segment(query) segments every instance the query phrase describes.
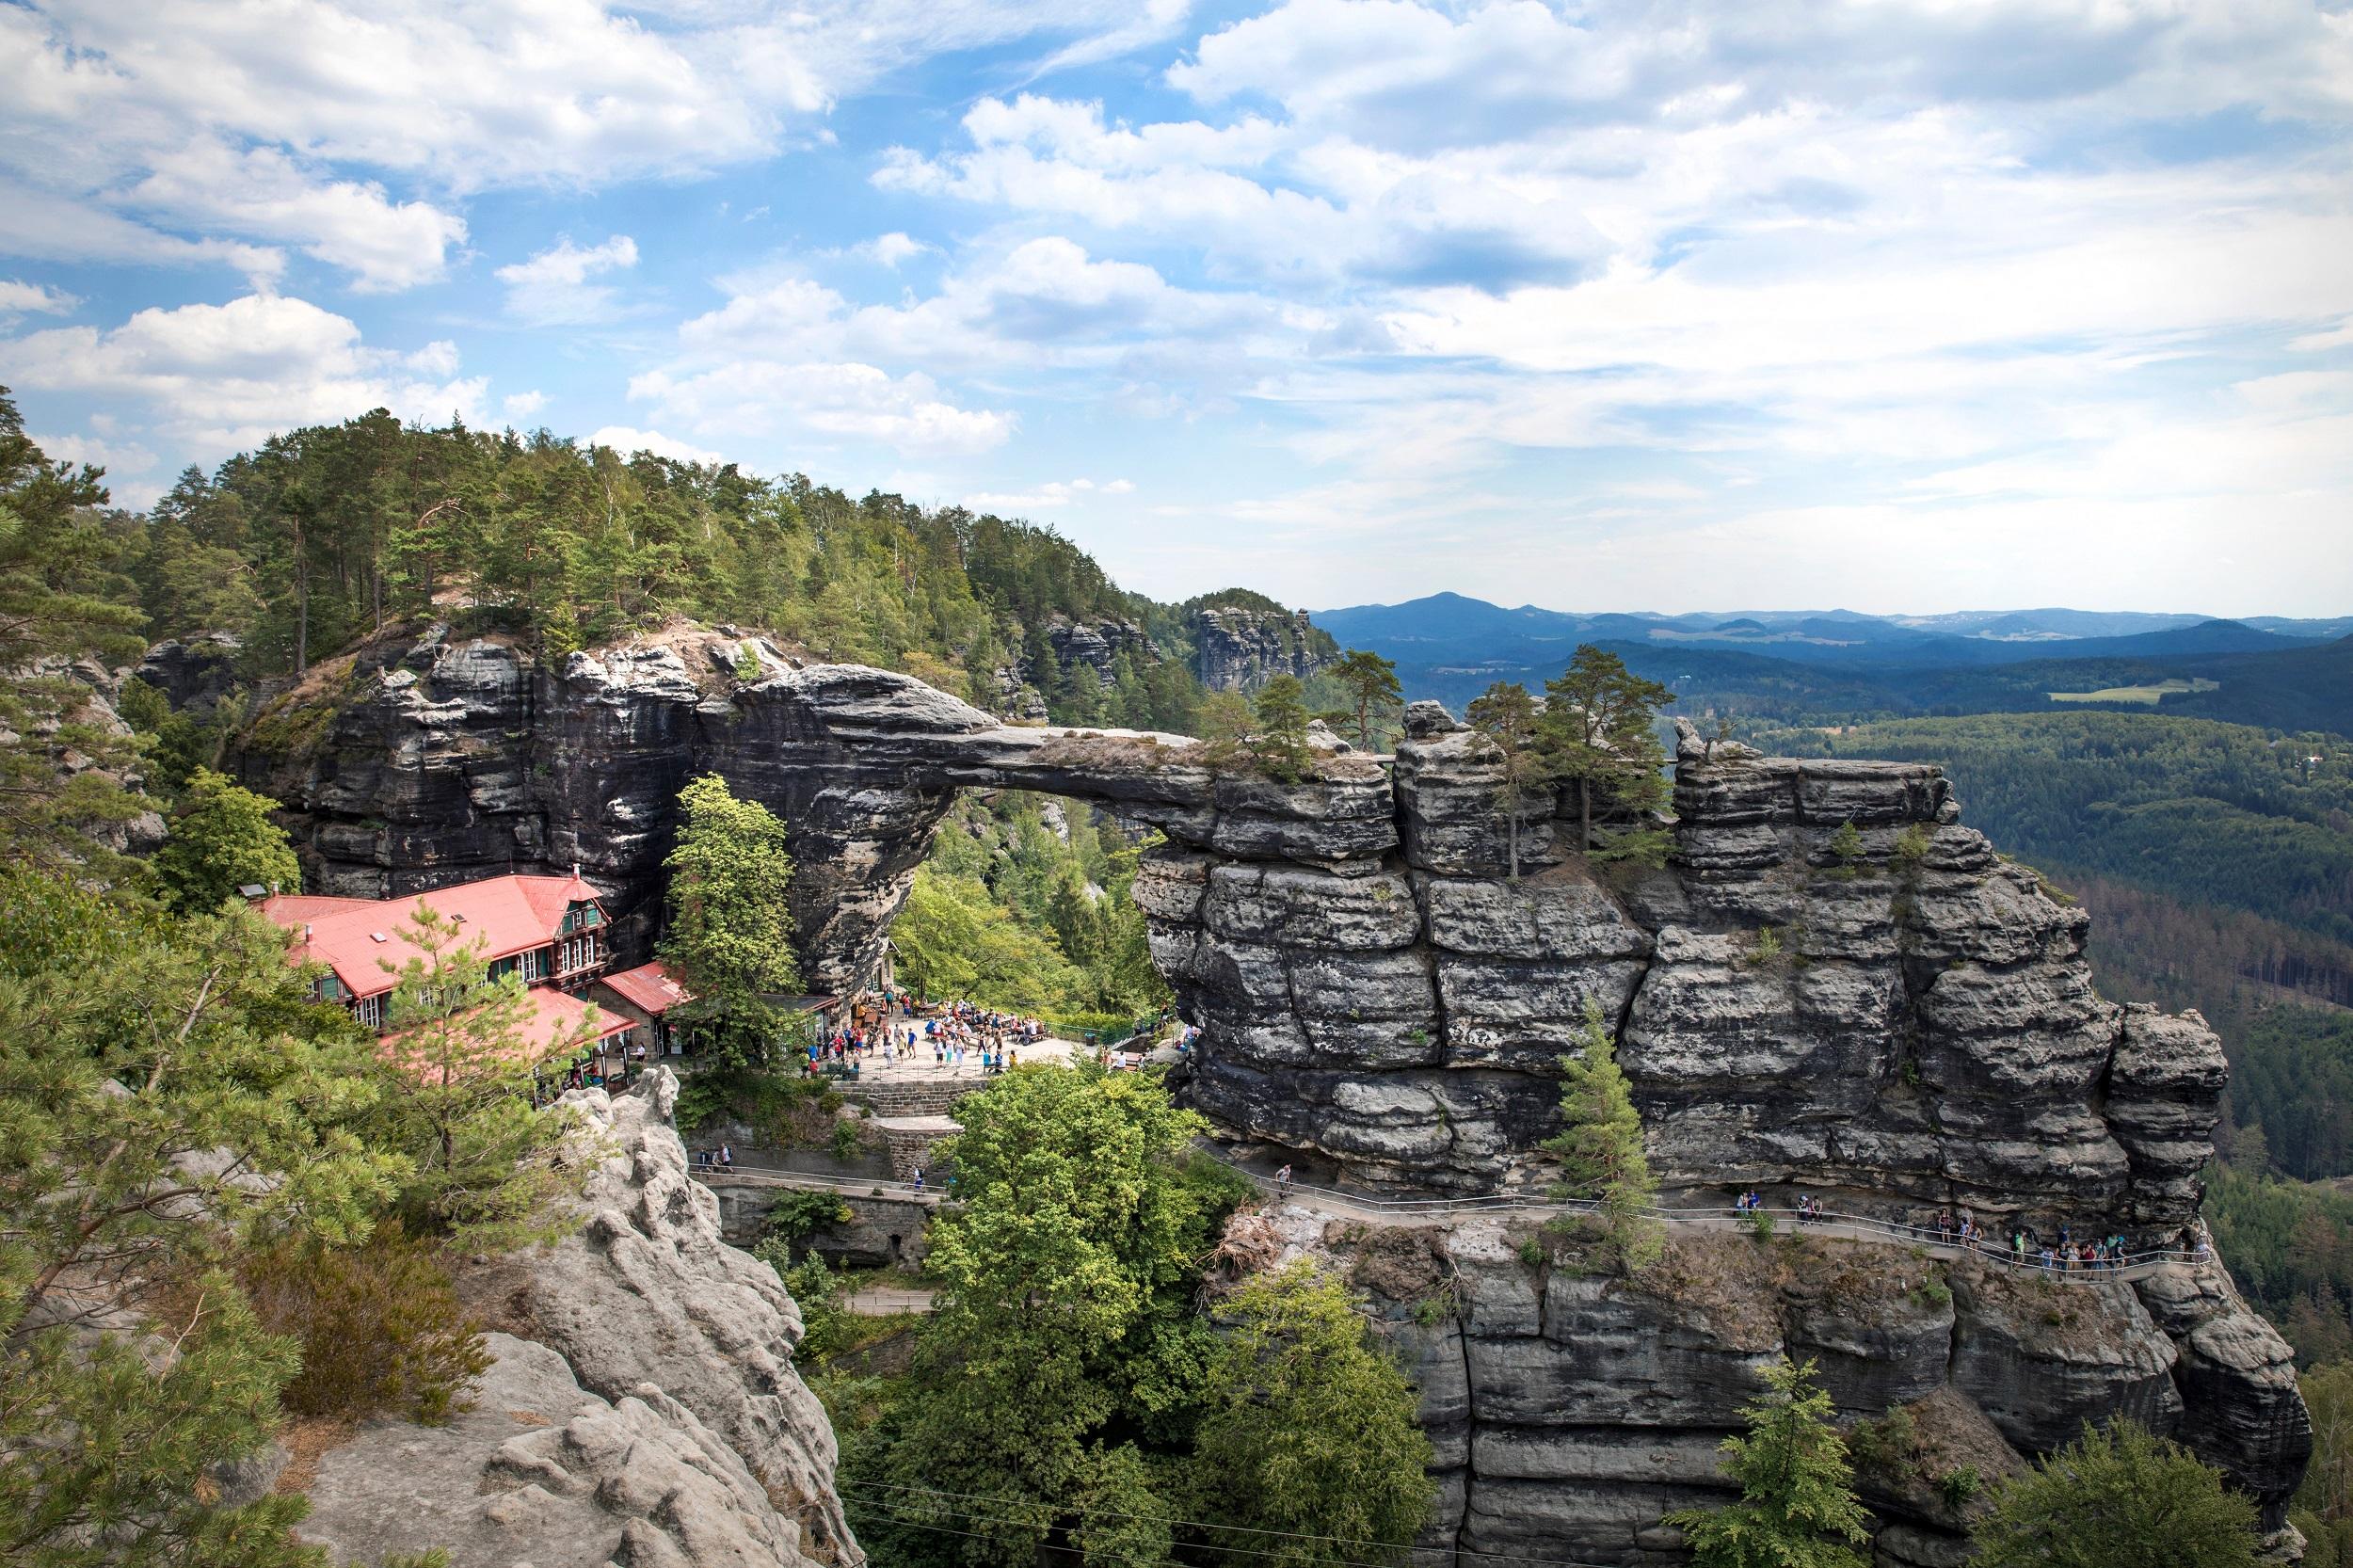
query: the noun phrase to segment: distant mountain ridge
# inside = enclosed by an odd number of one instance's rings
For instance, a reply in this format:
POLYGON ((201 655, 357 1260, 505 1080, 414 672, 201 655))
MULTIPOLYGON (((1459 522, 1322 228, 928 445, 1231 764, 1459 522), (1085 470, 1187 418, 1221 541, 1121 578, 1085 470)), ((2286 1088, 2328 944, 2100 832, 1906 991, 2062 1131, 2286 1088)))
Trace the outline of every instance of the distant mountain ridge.
POLYGON ((2201 615, 2081 611, 2065 608, 1952 613, 1933 616, 1875 616, 1848 610, 1570 613, 1526 605, 1510 609, 1449 591, 1393 605, 1359 605, 1316 612, 1313 619, 1346 646, 1408 645, 1446 659, 1491 660, 1505 657, 1513 645, 1606 640, 1734 648, 1772 648, 1778 656, 1809 661, 1936 664, 1993 664, 2050 657, 2060 648, 2069 656, 2129 656, 2185 653, 2282 651, 2353 632, 2353 616, 2331 620, 2263 617, 2264 625, 2201 615))
POLYGON ((2262 617, 2263 624, 2184 615, 2050 609, 1881 617, 1850 611, 1572 614, 1526 605, 1510 609, 1449 592, 1391 606, 1366 605, 1319 613, 1313 618, 1344 646, 1369 648, 1396 661, 1407 694, 1462 705, 1497 680, 1534 685, 1560 670, 1577 643, 1597 643, 1618 653, 1638 672, 1673 686, 1690 712, 1724 711, 1792 721, 1842 722, 1857 716, 2041 711, 2101 706, 2188 714, 2281 728, 2353 731, 2353 621, 2262 617))

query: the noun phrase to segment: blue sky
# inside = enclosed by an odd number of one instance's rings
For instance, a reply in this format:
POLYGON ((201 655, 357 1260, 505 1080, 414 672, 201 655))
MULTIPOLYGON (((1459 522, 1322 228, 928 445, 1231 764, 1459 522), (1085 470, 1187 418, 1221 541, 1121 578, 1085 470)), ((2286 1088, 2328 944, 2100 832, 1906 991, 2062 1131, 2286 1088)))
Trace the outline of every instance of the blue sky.
POLYGON ((1316 607, 1452 590, 1565 609, 1833 606, 1920 612, 2016 604, 2321 615, 2353 610, 2353 6, 2269 0, 1838 0, 1423 6, 1401 0, 811 3, 326 0, 0 0, 0 375, 52 451, 104 462, 129 504, 276 430, 386 406, 409 418, 514 424, 1050 521, 1094 551, 1124 584, 1169 600, 1240 582, 1316 607))

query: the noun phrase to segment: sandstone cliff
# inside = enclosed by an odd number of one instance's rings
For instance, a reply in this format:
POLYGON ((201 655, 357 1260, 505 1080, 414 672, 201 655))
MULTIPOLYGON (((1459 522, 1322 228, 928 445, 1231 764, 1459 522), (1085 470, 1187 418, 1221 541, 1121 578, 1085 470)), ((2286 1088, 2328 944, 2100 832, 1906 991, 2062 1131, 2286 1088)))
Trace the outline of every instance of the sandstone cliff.
POLYGON ((1194 644, 1194 675, 1210 690, 1254 692, 1276 676, 1289 674, 1304 680, 1337 660, 1338 650, 1331 636, 1313 625, 1306 611, 1289 611, 1252 595, 1221 600, 1217 595, 1191 606, 1191 630, 1194 644))
POLYGON ((300 1531, 343 1562, 375 1562, 384 1553, 446 1546, 453 1568, 858 1568, 863 1561, 832 1485, 836 1445, 823 1412, 792 1366, 801 1318, 772 1268, 721 1242, 717 1199, 687 1177, 684 1150, 667 1119, 677 1085, 664 1068, 641 1094, 612 1100, 597 1090, 567 1096, 583 1113, 582 1153, 598 1160, 583 1196, 580 1229, 553 1246, 476 1265, 460 1279, 472 1305, 499 1328, 488 1341, 496 1361, 470 1393, 471 1408, 440 1429, 377 1420, 324 1456, 308 1489, 313 1511, 300 1531))
POLYGON ((1856 1440, 1859 1488, 1874 1514, 1874 1560, 1883 1568, 1959 1568, 1986 1488, 2092 1422, 2125 1415, 2175 1435, 2265 1496, 2277 1528, 2282 1473, 2302 1467, 2293 1371, 2278 1337, 2241 1304, 2218 1265, 2169 1267, 2137 1283, 2064 1284, 1890 1246, 1785 1236, 1766 1244, 1728 1232, 1677 1232, 1663 1260, 1628 1280, 1536 1231, 1533 1221, 1481 1217, 1404 1224, 1336 1221, 1289 1206, 1237 1224, 1260 1228, 1257 1252, 1268 1263, 1305 1254, 1367 1292, 1419 1393, 1421 1418, 1435 1446, 1441 1506, 1424 1543, 1468 1567, 1493 1554, 1646 1568, 1686 1561, 1664 1513, 1729 1502, 1718 1448, 1778 1357, 1811 1359, 1847 1423, 1873 1422, 1856 1440), (1969 1494, 1945 1480, 1965 1467, 1981 1488, 1969 1494))
MULTIPOLYGON (((2193 1225, 2224 1063, 2203 1021, 2102 1000, 2084 957, 2085 915, 1965 826, 1943 776, 1930 766, 1769 759, 1685 734, 1677 758, 1673 856, 1661 872, 1606 875, 1577 852, 1574 803, 1535 792, 1505 821, 1493 752, 1433 705, 1417 704, 1394 761, 1328 755, 1301 785, 1213 775, 1185 737, 1012 727, 908 678, 851 666, 799 666, 759 641, 686 632, 536 668, 502 643, 429 637, 321 675, 310 718, 264 715, 264 733, 298 738, 247 756, 248 780, 288 802, 312 884, 327 891, 403 892, 500 870, 578 865, 611 892, 624 944, 643 940, 680 783, 705 770, 776 808, 792 832, 806 974, 824 990, 858 984, 956 790, 1012 786, 1075 797, 1163 832, 1136 884, 1157 962, 1204 1034, 1183 1092, 1234 1141, 1279 1145, 1306 1174, 1413 1192, 1490 1192, 1545 1180, 1536 1147, 1557 1124, 1557 1061, 1590 997, 1615 1027, 1669 1198, 1704 1203, 1747 1186, 1880 1216, 1965 1204, 1983 1219, 2169 1243, 2193 1225)), ((1914 1347, 2017 1448, 2046 1447, 2084 1415, 2130 1408, 2177 1430, 2279 1512, 2303 1464, 2310 1432, 2280 1340, 2214 1280, 2179 1287, 2114 1288, 2092 1371, 2053 1372, 2046 1400, 1998 1398, 1967 1368, 2025 1330, 1990 1307, 1926 1325, 1894 1310, 1851 1331, 1914 1347)), ((1696 1332, 1638 1314, 1593 1329, 1660 1355, 1696 1332)), ((1541 1319, 1531 1365, 1583 1367, 1585 1330, 1549 1338, 1541 1319)), ((1692 1431, 1726 1428, 1742 1385, 1721 1379, 1692 1431)), ((1577 1409, 1608 1367, 1547 1385, 1540 1398, 1577 1409)), ((1641 1426, 1603 1400, 1587 1424, 1641 1426)), ((1920 1378, 1890 1371, 1880 1382, 1912 1399, 1920 1378)), ((1640 1398, 1672 1402, 1673 1366, 1640 1398)))

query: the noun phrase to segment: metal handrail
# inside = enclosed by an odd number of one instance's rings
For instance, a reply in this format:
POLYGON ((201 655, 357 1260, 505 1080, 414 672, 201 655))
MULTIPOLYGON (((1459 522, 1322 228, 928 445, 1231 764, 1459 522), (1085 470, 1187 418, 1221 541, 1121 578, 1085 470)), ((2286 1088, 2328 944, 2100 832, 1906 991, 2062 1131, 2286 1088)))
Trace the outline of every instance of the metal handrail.
MULTIPOLYGON (((1673 1208, 1653 1205, 1639 1212, 1662 1224, 1737 1228, 1761 1213, 1802 1235, 1842 1228, 1947 1253, 1965 1253, 2011 1270, 2075 1285, 2140 1277, 2152 1269, 2171 1263, 2202 1264, 2215 1260, 2211 1250, 2162 1249, 2130 1254, 2089 1266, 2042 1261, 2038 1252, 2025 1255, 1976 1240, 1949 1239, 1934 1228, 1826 1209, 1802 1218, 1795 1208, 1673 1208)), ((1450 1198, 1383 1199, 1295 1182, 1283 1182, 1228 1164, 1231 1169, 1272 1196, 1324 1200, 1321 1206, 1420 1215, 1523 1211, 1554 1214, 1593 1214, 1603 1207, 1598 1199, 1555 1199, 1499 1193, 1450 1198)), ((948 1189, 884 1178, 841 1176, 737 1162, 728 1171, 696 1165, 689 1173, 697 1177, 734 1175, 784 1184, 806 1183, 856 1194, 945 1200, 948 1189)))

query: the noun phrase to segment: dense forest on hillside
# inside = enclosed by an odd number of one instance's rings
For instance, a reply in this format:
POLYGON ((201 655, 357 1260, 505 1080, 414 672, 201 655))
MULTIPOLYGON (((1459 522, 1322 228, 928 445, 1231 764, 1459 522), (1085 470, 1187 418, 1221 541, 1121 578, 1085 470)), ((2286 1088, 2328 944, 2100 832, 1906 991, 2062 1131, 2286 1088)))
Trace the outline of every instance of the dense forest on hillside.
POLYGON ((858 499, 796 475, 770 481, 738 470, 580 445, 550 435, 406 425, 381 410, 349 422, 287 432, 206 473, 191 468, 148 515, 112 514, 120 562, 155 638, 216 630, 242 637, 250 677, 286 676, 392 623, 430 616, 520 633, 547 652, 560 652, 681 616, 767 628, 821 656, 903 669, 981 703, 1001 701, 1000 670, 1027 670, 1056 719, 1188 728, 1199 699, 1184 612, 1118 589, 1092 558, 1052 529, 872 493, 858 499), (1047 633, 1056 617, 1137 623, 1164 657, 1120 651, 1108 691, 1091 665, 1065 669, 1047 633))

